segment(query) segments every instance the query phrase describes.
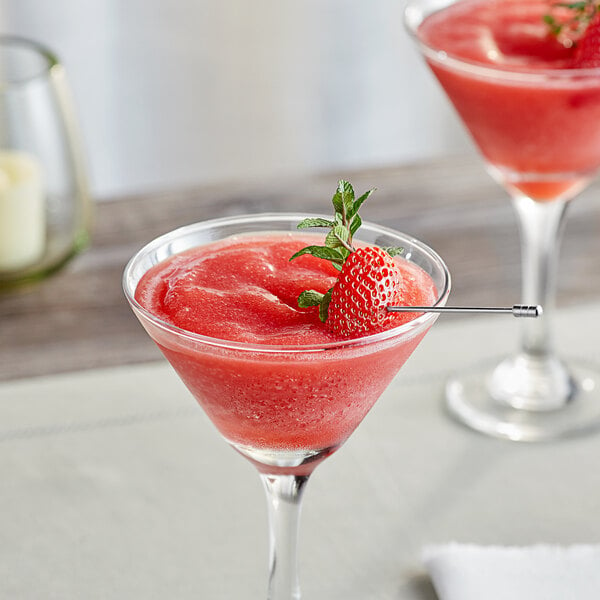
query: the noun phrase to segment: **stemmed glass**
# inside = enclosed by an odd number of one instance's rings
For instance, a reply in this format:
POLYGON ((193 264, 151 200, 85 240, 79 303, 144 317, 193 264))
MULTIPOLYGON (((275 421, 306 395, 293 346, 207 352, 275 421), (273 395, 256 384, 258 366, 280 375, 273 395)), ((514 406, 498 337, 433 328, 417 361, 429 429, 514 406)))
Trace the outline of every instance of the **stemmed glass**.
POLYGON ((569 202, 585 187, 600 167, 600 69, 538 69, 478 63, 456 58, 447 48, 430 46, 422 39, 420 27, 426 18, 454 4, 457 0, 411 0, 406 8, 405 23, 422 54, 451 101, 482 155, 489 173, 510 195, 520 226, 522 259, 522 302, 529 304, 542 304, 544 312, 543 318, 523 321, 519 350, 495 367, 473 368, 452 378, 447 384, 446 397, 449 410, 459 420, 484 433, 514 440, 532 441, 554 439, 597 427, 600 423, 600 382, 597 371, 591 366, 573 361, 566 365, 555 353, 551 322, 554 307, 559 243, 569 202))
POLYGON ((0 36, 0 289, 40 278, 56 270, 88 243, 91 207, 78 127, 64 67, 53 52, 34 41, 12 36, 0 36))
MULTIPOLYGON (((339 448, 361 421, 434 322, 436 315, 425 312, 411 321, 388 331, 358 339, 311 346, 274 346, 227 341, 191 333, 165 322, 141 306, 135 299, 135 291, 141 277, 154 265, 179 252, 214 241, 247 233, 278 232, 288 235, 305 216, 286 214, 262 214, 218 219, 183 227, 154 240, 137 253, 125 268, 123 280, 125 294, 136 316, 170 362, 227 442, 258 469, 267 494, 270 535, 269 599, 276 600, 300 598, 296 566, 296 544, 301 498, 310 474, 320 462, 339 448)), ((434 251, 418 241, 389 229, 366 223, 360 229, 360 240, 373 245, 402 247, 404 257, 418 265, 430 275, 438 291, 436 305, 443 305, 449 293, 450 277, 444 263, 434 251)))

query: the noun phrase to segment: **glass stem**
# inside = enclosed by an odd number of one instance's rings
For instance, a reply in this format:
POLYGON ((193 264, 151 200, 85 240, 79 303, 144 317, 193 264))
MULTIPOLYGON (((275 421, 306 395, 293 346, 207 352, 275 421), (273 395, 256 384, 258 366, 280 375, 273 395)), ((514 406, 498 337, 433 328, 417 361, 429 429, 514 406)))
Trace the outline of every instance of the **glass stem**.
POLYGON ((266 474, 260 474, 266 492, 268 509, 269 531, 269 583, 268 600, 300 600, 300 590, 297 572, 297 543, 299 522, 303 492, 309 476, 280 475, 266 474))
POLYGON ((551 326, 551 316, 554 307, 556 292, 556 280, 559 249, 568 201, 559 199, 547 202, 537 202, 525 197, 515 197, 513 202, 518 218, 521 236, 522 256, 522 302, 528 304, 542 304, 544 312, 543 317, 536 319, 524 319, 522 325, 521 351, 533 358, 543 359, 553 354, 553 344, 551 326))

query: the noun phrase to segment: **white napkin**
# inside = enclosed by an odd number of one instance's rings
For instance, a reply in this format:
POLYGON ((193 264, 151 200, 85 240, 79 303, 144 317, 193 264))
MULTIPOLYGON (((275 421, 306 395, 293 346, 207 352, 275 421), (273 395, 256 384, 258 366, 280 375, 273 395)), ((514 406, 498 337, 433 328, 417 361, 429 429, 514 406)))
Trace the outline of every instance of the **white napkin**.
POLYGON ((563 546, 549 545, 538 545, 521 547, 483 546, 467 544, 450 543, 425 547, 423 554, 423 559, 440 600, 600 600, 600 544, 563 546))

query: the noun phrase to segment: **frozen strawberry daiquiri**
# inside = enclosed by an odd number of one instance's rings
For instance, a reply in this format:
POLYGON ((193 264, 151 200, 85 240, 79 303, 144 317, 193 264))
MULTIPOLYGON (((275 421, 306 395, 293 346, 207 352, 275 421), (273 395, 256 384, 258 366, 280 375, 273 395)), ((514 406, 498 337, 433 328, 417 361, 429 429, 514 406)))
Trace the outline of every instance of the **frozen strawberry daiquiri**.
POLYGON ((390 313, 386 305, 444 305, 449 291, 449 273, 438 255, 419 241, 388 229, 361 222, 357 210, 371 192, 356 199, 350 184, 341 181, 333 199, 335 218, 269 214, 219 219, 185 227, 152 241, 131 260, 124 274, 125 293, 136 315, 226 440, 258 467, 267 493, 272 541, 269 592, 269 599, 300 598, 295 568, 296 532, 302 488, 315 466, 347 440, 437 318, 433 313, 390 313))
POLYGON ((550 0, 461 0, 426 18, 418 28, 418 38, 431 67, 490 166, 499 171, 496 176, 537 201, 553 200, 560 196, 572 197, 600 167, 600 76, 587 70, 589 58, 582 55, 581 33, 567 26, 574 13, 550 0), (548 24, 548 19, 564 25, 560 33, 548 24))
POLYGON ((516 440, 545 440, 574 434, 600 425, 600 381, 594 369, 572 362, 567 366, 555 355, 550 320, 555 293, 559 240, 568 203, 600 169, 600 13, 597 1, 567 3, 543 0, 410 0, 406 10, 406 24, 427 62, 459 114, 483 156, 490 173, 510 193, 519 221, 523 257, 522 302, 544 306, 544 317, 523 325, 520 349, 494 369, 474 369, 451 380, 446 389, 450 411, 469 426, 489 434, 516 440))
MULTIPOLYGON (((298 307, 297 299, 304 290, 311 289, 325 293, 340 273, 329 263, 308 254, 290 262, 290 256, 317 240, 294 233, 270 233, 261 235, 242 235, 198 247, 176 255, 150 269, 137 285, 136 298, 140 305, 164 321, 193 333, 258 346, 256 351, 215 351, 213 347, 195 347, 155 337, 163 352, 220 431, 228 441, 247 453, 288 451, 289 458, 309 452, 321 455, 338 447, 357 426, 425 333, 423 328, 406 338, 348 348, 335 348, 343 338, 324 327, 314 309, 298 307), (296 348, 309 345, 321 348, 320 352, 261 352, 262 345, 296 348)), ((402 296, 405 304, 419 306, 435 304, 437 292, 431 278, 418 266, 399 257, 397 263, 403 282, 402 296)), ((388 327, 410 320, 412 314, 404 314, 399 318, 390 319, 388 327)))

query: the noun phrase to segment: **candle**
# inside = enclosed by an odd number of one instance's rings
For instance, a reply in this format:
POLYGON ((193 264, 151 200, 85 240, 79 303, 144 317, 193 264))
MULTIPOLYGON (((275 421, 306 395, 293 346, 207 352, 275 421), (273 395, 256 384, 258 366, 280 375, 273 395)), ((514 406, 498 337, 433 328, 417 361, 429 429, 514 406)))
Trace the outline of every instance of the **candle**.
POLYGON ((43 256, 46 240, 46 221, 45 202, 40 164, 34 157, 24 152, 4 150, 0 152, 0 271, 13 271, 33 265, 43 256))

